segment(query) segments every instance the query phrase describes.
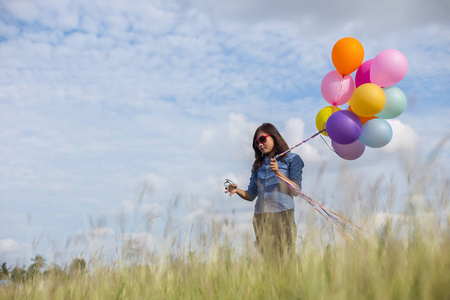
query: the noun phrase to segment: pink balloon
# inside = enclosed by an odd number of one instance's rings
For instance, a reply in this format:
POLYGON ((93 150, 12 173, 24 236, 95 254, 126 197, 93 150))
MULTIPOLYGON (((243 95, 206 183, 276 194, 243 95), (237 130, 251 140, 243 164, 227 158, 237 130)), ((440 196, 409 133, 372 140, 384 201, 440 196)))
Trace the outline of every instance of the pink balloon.
POLYGON ((408 67, 408 63, 406 58, 400 51, 393 49, 388 49, 379 53, 374 59, 371 66, 370 71, 370 78, 371 82, 383 87, 391 86, 397 83, 403 79, 406 74, 408 67))
POLYGON ((351 97, 355 89, 353 78, 349 75, 344 76, 338 73, 339 72, 335 70, 328 73, 323 79, 321 85, 321 91, 324 98, 327 102, 334 106, 339 106, 345 104, 351 97))
POLYGON ((363 63, 358 69, 355 76, 355 84, 356 88, 363 84, 368 83, 372 83, 370 80, 370 70, 373 60, 374 59, 370 59, 363 63))

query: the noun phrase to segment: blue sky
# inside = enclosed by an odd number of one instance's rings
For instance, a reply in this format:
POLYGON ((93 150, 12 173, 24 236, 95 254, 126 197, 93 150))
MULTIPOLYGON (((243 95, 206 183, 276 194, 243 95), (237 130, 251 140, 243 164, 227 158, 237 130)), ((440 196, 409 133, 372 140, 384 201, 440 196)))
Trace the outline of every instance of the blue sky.
MULTIPOLYGON (((335 196, 331 191, 341 186, 342 167, 353 175, 346 181, 351 185, 362 179, 369 185, 383 174, 388 178, 404 171, 405 166, 425 161, 433 149, 449 134, 450 54, 450 4, 446 1, 380 1, 372 3, 355 3, 300 1, 158 1, 40 1, 2 0, 0 7, 0 259, 13 264, 29 264, 29 258, 40 253, 50 261, 62 262, 73 256, 87 256, 97 245, 108 244, 118 233, 146 247, 157 246, 170 215, 168 209, 177 198, 177 225, 167 231, 173 236, 183 235, 195 220, 226 216, 236 218, 239 232, 252 232, 251 223, 253 204, 223 195, 223 179, 230 178, 244 188, 248 183, 252 158, 251 139, 255 128, 264 122, 273 122, 291 146, 315 133, 315 116, 321 108, 328 105, 320 93, 321 78, 334 69, 331 59, 332 46, 342 37, 350 36, 359 40, 364 48, 366 61, 385 49, 397 49, 407 57, 409 65, 407 76, 397 85, 408 96, 408 107, 402 115, 390 121, 394 131, 393 141, 382 149, 368 149, 360 159, 350 162, 339 159, 319 137, 296 150, 305 161, 303 191, 326 203, 335 196), (154 219, 153 226, 149 227, 146 221, 154 219)), ((447 143, 439 151, 439 161, 445 180, 449 177, 450 150, 447 143)), ((297 200, 298 211, 309 210, 301 200, 297 200)))

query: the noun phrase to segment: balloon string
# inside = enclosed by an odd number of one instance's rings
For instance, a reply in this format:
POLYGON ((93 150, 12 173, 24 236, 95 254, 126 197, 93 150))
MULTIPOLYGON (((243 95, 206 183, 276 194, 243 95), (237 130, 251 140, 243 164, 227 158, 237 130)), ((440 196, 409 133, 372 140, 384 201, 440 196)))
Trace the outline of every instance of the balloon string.
POLYGON ((292 151, 292 150, 306 142, 315 137, 321 133, 326 131, 327 130, 323 129, 322 130, 316 133, 307 139, 294 146, 287 150, 281 153, 274 156, 275 159, 280 157, 286 154, 287 153, 292 151))
POLYGON ((276 174, 275 174, 279 179, 283 181, 291 188, 297 192, 299 196, 305 200, 309 204, 327 220, 334 227, 348 238, 353 240, 356 236, 356 229, 362 230, 367 232, 367 231, 356 225, 352 222, 346 218, 334 212, 317 202, 312 199, 306 195, 293 185, 283 178, 276 174))
POLYGON ((342 75, 342 79, 340 83, 339 91, 338 92, 336 101, 333 104, 333 106, 337 106, 337 104, 339 101, 340 96, 342 91, 343 85, 343 84, 345 77, 346 76, 342 75))
MULTIPOLYGON (((348 238, 353 240, 356 236, 356 229, 367 231, 356 225, 346 218, 334 212, 317 202, 312 199, 299 190, 299 189, 283 178, 276 174, 275 174, 278 178, 286 183, 289 187, 297 192, 299 196, 305 200, 309 204, 327 220, 334 227, 348 238)), ((273 157, 276 159, 291 151, 295 148, 326 131, 326 129, 322 129, 307 139, 285 151, 273 157)))
MULTIPOLYGON (((330 115, 332 115, 335 111, 336 113, 337 106, 335 105, 333 105, 333 109, 330 115)), ((326 130, 326 122, 324 122, 322 128, 325 132, 326 130)), ((322 139, 323 139, 323 138, 321 135, 322 139)))
POLYGON ((320 136, 322 140, 327 146, 331 151, 337 153, 335 151, 328 143, 323 137, 321 134, 320 136))

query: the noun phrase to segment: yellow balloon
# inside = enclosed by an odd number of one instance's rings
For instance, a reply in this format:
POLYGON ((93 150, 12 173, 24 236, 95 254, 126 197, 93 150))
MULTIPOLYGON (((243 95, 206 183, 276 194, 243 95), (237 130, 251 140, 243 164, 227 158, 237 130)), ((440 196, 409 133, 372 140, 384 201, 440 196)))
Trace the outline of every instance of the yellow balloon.
POLYGON ((351 107, 353 112, 359 116, 366 117, 370 117, 375 115, 379 113, 383 108, 385 106, 386 100, 385 94, 381 87, 375 84, 371 83, 366 83, 356 88, 352 95, 351 102, 351 107))
MULTIPOLYGON (((320 131, 326 128, 326 123, 331 114, 337 111, 340 111, 341 109, 335 106, 328 106, 321 109, 316 116, 315 122, 316 124, 317 129, 320 131)), ((326 136, 328 136, 328 135, 325 130, 324 132, 320 133, 326 136)))

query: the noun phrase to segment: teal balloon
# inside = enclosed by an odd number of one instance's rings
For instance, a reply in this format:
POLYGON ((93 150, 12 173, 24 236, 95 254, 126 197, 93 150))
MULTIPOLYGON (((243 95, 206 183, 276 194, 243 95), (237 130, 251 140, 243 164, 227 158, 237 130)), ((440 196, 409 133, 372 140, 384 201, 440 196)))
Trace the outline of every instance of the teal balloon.
POLYGON ((376 116, 383 119, 390 119, 394 118, 398 116, 406 109, 407 101, 406 96, 402 90, 394 86, 392 86, 383 88, 386 98, 386 102, 384 107, 376 116))
POLYGON ((379 148, 384 146, 388 144, 392 138, 393 134, 392 128, 386 120, 382 119, 372 119, 365 123, 362 129, 359 139, 362 143, 369 147, 374 148, 379 148))

